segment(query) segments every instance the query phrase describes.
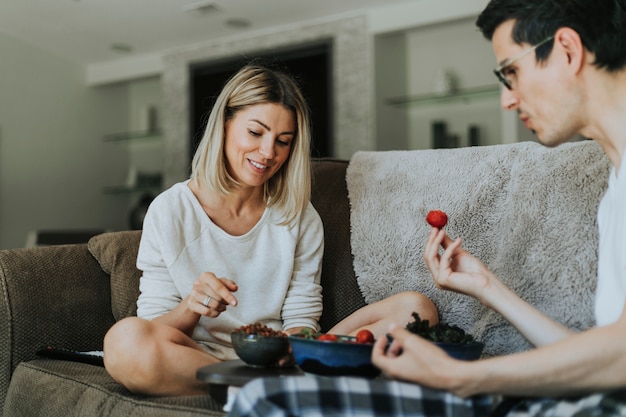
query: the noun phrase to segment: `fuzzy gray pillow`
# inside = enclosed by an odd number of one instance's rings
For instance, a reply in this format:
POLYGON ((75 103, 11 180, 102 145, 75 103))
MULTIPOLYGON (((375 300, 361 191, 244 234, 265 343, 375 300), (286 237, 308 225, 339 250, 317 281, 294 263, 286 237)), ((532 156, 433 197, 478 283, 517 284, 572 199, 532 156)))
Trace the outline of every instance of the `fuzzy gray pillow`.
POLYGON ((424 293, 434 301, 446 323, 458 325, 484 342, 486 355, 504 354, 529 348, 528 342, 500 316, 468 296, 437 289, 423 260, 424 246, 429 228, 425 220, 428 210, 439 209, 448 213, 449 222, 445 229, 452 238, 463 237, 463 247, 483 261, 506 284, 524 299, 558 321, 572 328, 581 329, 594 325, 593 302, 597 272, 597 232, 596 217, 598 204, 606 188, 610 164, 600 147, 593 140, 566 144, 552 149, 530 142, 492 146, 437 150, 376 152, 357 152, 346 171, 351 208, 351 241, 357 280, 366 301, 370 303, 404 290, 414 290, 424 293))

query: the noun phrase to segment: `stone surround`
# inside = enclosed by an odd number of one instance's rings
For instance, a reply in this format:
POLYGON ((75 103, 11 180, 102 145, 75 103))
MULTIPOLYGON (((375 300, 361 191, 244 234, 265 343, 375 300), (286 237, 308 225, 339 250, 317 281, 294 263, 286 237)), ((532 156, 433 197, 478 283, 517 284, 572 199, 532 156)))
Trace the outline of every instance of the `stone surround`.
POLYGON ((164 187, 189 177, 189 125, 190 115, 189 78, 191 65, 222 61, 245 56, 254 57, 255 53, 262 54, 279 49, 293 49, 330 40, 332 55, 332 82, 334 91, 332 121, 335 141, 332 145, 334 157, 349 159, 356 150, 374 150, 375 146, 371 132, 372 106, 371 42, 366 16, 356 16, 327 22, 306 25, 297 28, 277 30, 252 37, 243 37, 191 45, 168 54, 164 57, 163 86, 163 125, 165 137, 164 187))

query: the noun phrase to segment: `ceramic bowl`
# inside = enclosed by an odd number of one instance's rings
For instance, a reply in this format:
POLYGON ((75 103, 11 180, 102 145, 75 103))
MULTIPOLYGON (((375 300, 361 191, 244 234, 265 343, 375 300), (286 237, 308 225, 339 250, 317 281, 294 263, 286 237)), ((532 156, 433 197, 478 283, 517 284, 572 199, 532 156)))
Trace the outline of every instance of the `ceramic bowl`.
MULTIPOLYGON (((431 342, 444 350, 450 356, 456 359, 463 360, 476 360, 480 358, 485 344, 480 342, 466 343, 457 343, 435 342, 431 342)), ((388 341, 388 345, 394 340, 388 333, 387 337, 388 341)))
POLYGON ((477 342, 465 344, 457 343, 452 343, 432 342, 447 352, 449 356, 457 359, 464 360, 475 360, 479 359, 482 353, 484 347, 484 343, 477 342))
POLYGON ((232 345, 236 353, 242 361, 251 366, 264 367, 271 367, 276 365, 278 360, 288 354, 289 350, 289 341, 287 337, 275 336, 261 336, 254 334, 247 334, 244 332, 233 331, 231 334, 232 345))
POLYGON ((371 356, 373 344, 356 343, 356 338, 348 336, 338 336, 338 341, 322 341, 306 337, 300 334, 288 336, 297 366, 304 372, 322 375, 345 375, 374 377, 380 374, 380 370, 371 363, 371 356))

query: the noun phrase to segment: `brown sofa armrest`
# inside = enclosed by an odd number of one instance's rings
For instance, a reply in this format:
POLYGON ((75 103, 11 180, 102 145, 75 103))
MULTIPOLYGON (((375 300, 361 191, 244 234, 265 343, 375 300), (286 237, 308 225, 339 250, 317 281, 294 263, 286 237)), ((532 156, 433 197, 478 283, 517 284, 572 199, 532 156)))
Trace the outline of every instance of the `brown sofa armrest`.
POLYGON ((19 362, 33 359, 37 349, 47 345, 74 350, 101 350, 104 334, 114 322, 111 307, 109 276, 101 269, 98 263, 89 252, 86 244, 76 244, 0 251, 0 410, 4 402, 11 374, 19 362))

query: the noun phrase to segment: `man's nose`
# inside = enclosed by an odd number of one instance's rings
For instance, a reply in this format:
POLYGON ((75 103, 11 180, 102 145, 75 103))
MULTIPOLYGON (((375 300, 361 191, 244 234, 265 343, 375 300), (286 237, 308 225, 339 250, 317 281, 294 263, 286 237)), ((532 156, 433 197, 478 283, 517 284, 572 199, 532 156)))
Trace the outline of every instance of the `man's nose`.
POLYGON ((505 110, 516 110, 519 103, 519 100, 513 92, 507 88, 501 88, 501 107, 505 110))

